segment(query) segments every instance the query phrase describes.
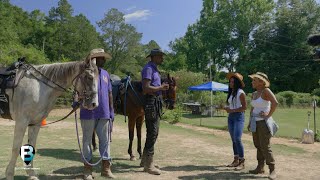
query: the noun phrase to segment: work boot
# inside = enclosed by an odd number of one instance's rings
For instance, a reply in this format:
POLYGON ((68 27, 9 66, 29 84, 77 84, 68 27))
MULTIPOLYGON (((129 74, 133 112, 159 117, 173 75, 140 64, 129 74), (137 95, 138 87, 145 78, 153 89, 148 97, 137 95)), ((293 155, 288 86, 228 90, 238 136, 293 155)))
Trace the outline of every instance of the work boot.
POLYGON ((238 156, 234 156, 234 159, 232 163, 226 166, 227 167, 237 167, 239 163, 239 157, 238 156))
POLYGON ((269 179, 273 180, 276 179, 277 175, 276 177, 275 166, 276 165, 269 165, 269 170, 270 174, 269 175, 269 179))
POLYGON ((101 176, 102 176, 113 179, 116 177, 112 174, 111 169, 111 164, 109 160, 102 160, 101 172, 101 176))
MULTIPOLYGON (((93 169, 94 168, 90 165, 86 163, 84 163, 84 173, 83 171, 84 176, 84 180, 93 180, 93 174, 92 176, 93 169)), ((90 161, 89 161, 90 163, 92 162, 90 161)))
POLYGON ((245 163, 244 165, 245 160, 246 159, 243 158, 239 159, 239 163, 238 164, 235 168, 235 170, 239 171, 245 169, 245 163))
MULTIPOLYGON (((146 160, 146 156, 147 156, 145 152, 145 150, 143 150, 143 153, 141 158, 140 167, 144 167, 145 162, 146 160)), ((155 164, 154 164, 155 167, 159 169, 161 168, 157 165, 155 164)))
POLYGON ((252 174, 264 174, 265 170, 264 169, 264 161, 258 161, 258 165, 257 165, 256 169, 252 170, 249 170, 249 173, 252 174))
POLYGON ((144 149, 143 152, 141 159, 140 166, 140 167, 144 167, 144 165, 146 158, 146 154, 144 149))
POLYGON ((161 170, 157 169, 154 165, 153 160, 153 155, 147 155, 146 158, 144 165, 144 171, 150 173, 148 174, 159 175, 161 174, 161 170))

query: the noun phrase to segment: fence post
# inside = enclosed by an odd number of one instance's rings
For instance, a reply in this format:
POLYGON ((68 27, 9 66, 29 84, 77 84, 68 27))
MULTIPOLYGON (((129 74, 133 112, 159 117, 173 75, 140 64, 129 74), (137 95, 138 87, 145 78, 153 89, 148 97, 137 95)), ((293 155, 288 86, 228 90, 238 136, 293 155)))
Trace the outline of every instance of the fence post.
POLYGON ((315 111, 317 104, 315 97, 314 98, 313 103, 314 117, 314 130, 315 136, 314 137, 315 139, 313 140, 317 141, 317 135, 316 120, 316 111, 315 111))

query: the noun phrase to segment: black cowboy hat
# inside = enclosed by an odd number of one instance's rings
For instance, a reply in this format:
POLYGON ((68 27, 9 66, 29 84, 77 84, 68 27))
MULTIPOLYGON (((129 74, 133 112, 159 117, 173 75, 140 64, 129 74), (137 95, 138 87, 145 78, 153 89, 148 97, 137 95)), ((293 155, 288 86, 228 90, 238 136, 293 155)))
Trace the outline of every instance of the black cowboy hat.
POLYGON ((153 56, 164 55, 166 55, 164 52, 159 49, 152 49, 150 53, 146 58, 153 56))

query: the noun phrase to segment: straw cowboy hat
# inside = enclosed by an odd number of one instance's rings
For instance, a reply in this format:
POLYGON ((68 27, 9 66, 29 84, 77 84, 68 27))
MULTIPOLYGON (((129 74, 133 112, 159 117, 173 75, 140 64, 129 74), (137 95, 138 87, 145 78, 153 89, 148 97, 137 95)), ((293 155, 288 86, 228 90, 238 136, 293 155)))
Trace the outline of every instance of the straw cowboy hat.
POLYGON ((265 87, 270 87, 270 80, 269 80, 267 75, 261 72, 258 72, 256 73, 248 76, 253 79, 253 78, 257 78, 261 80, 265 83, 265 87))
POLYGON ((246 87, 245 86, 245 85, 243 81, 243 77, 240 73, 230 72, 227 74, 227 78, 229 81, 231 77, 237 78, 241 83, 242 88, 246 87))
POLYGON ((152 56, 162 55, 166 55, 164 52, 159 49, 152 49, 150 53, 146 58, 148 58, 152 56))
POLYGON ((99 57, 103 57, 105 61, 106 60, 110 60, 112 58, 111 55, 105 52, 104 49, 100 48, 95 49, 91 50, 88 56, 87 55, 87 59, 90 59, 99 57))

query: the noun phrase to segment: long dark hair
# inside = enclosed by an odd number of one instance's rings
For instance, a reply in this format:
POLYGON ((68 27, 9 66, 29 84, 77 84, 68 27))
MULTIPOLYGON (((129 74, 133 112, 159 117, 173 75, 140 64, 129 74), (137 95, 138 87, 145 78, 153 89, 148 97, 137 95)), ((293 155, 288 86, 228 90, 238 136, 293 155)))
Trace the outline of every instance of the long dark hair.
POLYGON ((226 98, 226 103, 229 104, 228 100, 232 94, 233 98, 232 96, 232 103, 234 99, 237 95, 238 90, 242 88, 242 85, 239 79, 234 77, 232 77, 229 79, 228 93, 227 100, 226 98), (233 78, 234 80, 234 85, 233 89, 230 87, 230 83, 231 78, 233 78))

